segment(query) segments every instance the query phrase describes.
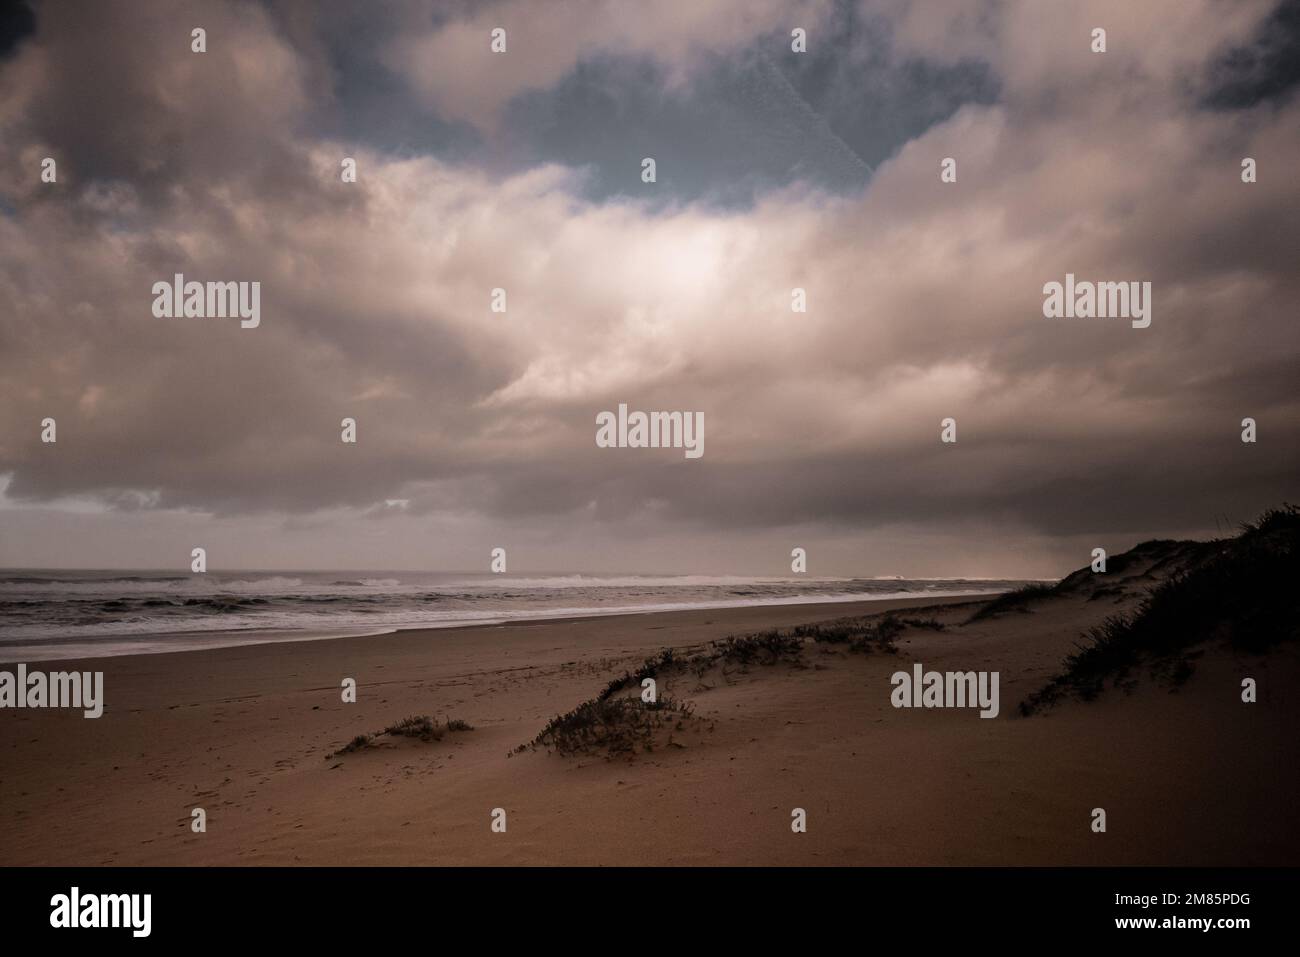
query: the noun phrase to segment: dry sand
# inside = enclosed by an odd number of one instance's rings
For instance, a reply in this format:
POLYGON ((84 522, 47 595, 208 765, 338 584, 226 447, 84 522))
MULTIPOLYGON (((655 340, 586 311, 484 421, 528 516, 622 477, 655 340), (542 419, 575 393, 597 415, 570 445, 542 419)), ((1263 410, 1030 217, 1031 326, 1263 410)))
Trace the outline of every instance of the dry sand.
POLYGON ((77 711, 0 712, 0 864, 449 864, 1293 864, 1300 848, 1292 805, 1298 781, 1295 740, 1300 660, 1289 650, 1260 661, 1208 650, 1191 679, 1175 693, 1145 676, 1133 692, 1110 691, 1094 702, 1067 701, 1043 716, 1021 718, 1015 705, 1052 676, 1082 630, 1127 604, 1062 597, 977 624, 962 625, 976 605, 956 599, 927 611, 949 626, 943 631, 908 629, 895 656, 851 654, 841 646, 807 645, 804 667, 754 666, 706 689, 691 675, 660 689, 692 701, 709 729, 635 758, 565 757, 538 750, 507 756, 554 716, 595 695, 606 682, 665 646, 696 647, 726 635, 889 610, 917 603, 891 602, 692 611, 399 633, 394 635, 90 660, 79 667, 105 671, 105 716, 85 721, 77 711), (916 661, 934 669, 1000 671, 1001 715, 984 721, 972 710, 894 710, 889 676, 916 661), (475 729, 433 742, 399 740, 327 760, 352 736, 422 713, 468 720, 475 729), (1260 681, 1259 703, 1240 702, 1240 679, 1248 674, 1260 681), (492 833, 489 814, 498 806, 507 811, 507 833, 492 833), (791 833, 791 809, 807 809, 808 833, 791 833), (360 700, 342 704, 340 681, 356 678, 360 700), (1107 809, 1107 833, 1090 831, 1092 808, 1107 809), (191 808, 207 811, 207 833, 191 833, 191 808))

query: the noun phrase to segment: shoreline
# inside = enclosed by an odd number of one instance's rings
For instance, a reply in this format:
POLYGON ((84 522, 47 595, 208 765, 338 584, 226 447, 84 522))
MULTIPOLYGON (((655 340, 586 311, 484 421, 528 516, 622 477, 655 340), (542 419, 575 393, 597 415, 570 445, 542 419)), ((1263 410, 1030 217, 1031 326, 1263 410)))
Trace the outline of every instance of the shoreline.
POLYGON ((640 609, 597 609, 576 613, 570 609, 559 609, 560 614, 552 615, 542 612, 514 617, 495 617, 472 621, 446 621, 356 630, 349 628, 326 634, 295 630, 252 629, 191 631, 112 635, 89 639, 75 637, 44 639, 26 644, 0 644, 0 665, 8 664, 98 660, 146 655, 186 653, 255 646, 371 638, 417 631, 435 632, 519 624, 558 622, 703 611, 727 611, 739 609, 868 605, 879 607, 887 603, 937 602, 949 599, 982 600, 1003 592, 946 591, 910 596, 885 596, 870 598, 846 598, 835 596, 727 602, 704 602, 678 606, 650 606, 640 609), (139 648, 88 653, 98 643, 114 649, 137 644, 139 648), (47 649, 76 649, 70 653, 40 654, 47 649), (163 641, 175 641, 179 647, 154 647, 163 641), (13 649, 33 654, 14 654, 13 649))

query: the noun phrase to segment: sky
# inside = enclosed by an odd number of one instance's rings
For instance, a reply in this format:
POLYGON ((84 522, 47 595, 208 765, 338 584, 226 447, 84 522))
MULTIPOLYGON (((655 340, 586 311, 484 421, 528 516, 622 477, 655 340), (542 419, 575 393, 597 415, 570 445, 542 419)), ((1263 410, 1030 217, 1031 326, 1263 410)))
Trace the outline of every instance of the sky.
POLYGON ((1213 537, 1296 495, 1300 464, 1300 268, 1300 3, 1271 0, 1118 2, 807 0, 306 3, 14 4, 0 19, 0 566, 188 569, 192 547, 205 547, 210 568, 487 570, 491 548, 507 548, 510 571, 788 575, 792 547, 806 548, 811 575, 1053 577, 1152 537, 1213 537), (1045 318, 1043 286, 1070 273, 1082 280, 1151 282, 1152 321, 1045 318), (180 273, 190 280, 260 282, 261 322, 155 317, 153 285, 180 273), (596 446, 596 415, 619 407, 702 413, 706 452, 596 446), (357 420, 356 444, 340 441, 342 418, 357 420), (1257 421, 1257 442, 1241 441, 1243 418, 1257 421), (357 182, 343 182, 342 158, 356 159, 357 182), (943 159, 956 159, 956 182, 940 179, 943 159), (947 417, 956 420, 957 442, 939 440, 947 417), (1256 160, 1257 181, 1242 182, 1244 157, 1256 160), (57 441, 42 442, 44 418, 57 421, 57 441), (491 51, 493 29, 505 29, 506 52, 491 51), (806 313, 791 309, 794 288, 806 290, 806 313), (793 29, 806 31, 806 52, 792 51, 793 29))

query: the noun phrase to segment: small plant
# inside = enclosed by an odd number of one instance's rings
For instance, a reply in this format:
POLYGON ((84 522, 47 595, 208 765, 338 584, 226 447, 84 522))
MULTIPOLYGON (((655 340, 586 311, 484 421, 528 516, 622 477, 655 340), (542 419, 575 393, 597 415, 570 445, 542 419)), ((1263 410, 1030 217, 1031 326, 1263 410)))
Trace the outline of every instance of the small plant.
POLYGON ((988 619, 1012 611, 1027 611, 1026 606, 1032 601, 1052 596, 1057 593, 1057 586, 1038 583, 1031 583, 1009 592, 997 596, 974 612, 966 622, 968 624, 988 619))
POLYGON ((802 657, 803 638, 777 630, 767 632, 741 637, 730 636, 710 643, 711 652, 710 658, 715 661, 719 660, 744 665, 754 663, 773 665, 781 661, 796 662, 802 657))
POLYGON ((852 622, 834 622, 834 623, 803 625, 796 626, 792 631, 795 636, 801 638, 811 638, 815 643, 834 644, 845 644, 861 636, 864 630, 860 623, 852 622))
POLYGON ((460 732, 473 730, 472 726, 462 719, 449 719, 444 724, 440 724, 428 715, 419 715, 404 718, 377 732, 358 735, 336 752, 326 754, 326 759, 339 755, 359 751, 374 745, 376 739, 382 736, 413 738, 426 742, 440 741, 447 731, 460 732))
POLYGON ((653 678, 682 664, 688 659, 678 659, 676 650, 670 647, 664 649, 656 656, 645 659, 641 667, 634 672, 625 672, 622 677, 611 680, 599 694, 597 700, 607 700, 618 692, 630 687, 638 687, 645 678, 653 678))
POLYGON ((424 741, 440 740, 443 735, 445 729, 437 724, 428 715, 419 715, 405 718, 382 730, 377 734, 399 737, 409 737, 418 738, 424 741))
POLYGON ((846 644, 850 650, 861 653, 871 653, 875 651, 894 653, 893 642, 904 629, 908 627, 939 631, 945 630, 944 624, 933 618, 899 618, 892 614, 886 614, 878 621, 859 619, 833 622, 822 624, 795 626, 793 634, 801 638, 810 638, 818 644, 846 644))
POLYGON ((329 753, 325 756, 327 760, 338 754, 352 753, 368 747, 373 743, 373 735, 369 734, 359 734, 336 752, 329 753))
POLYGON ((862 634, 849 643, 849 651, 867 654, 876 652, 896 654, 895 640, 905 629, 905 624, 892 615, 886 615, 877 622, 866 627, 862 634))
POLYGON ((754 663, 769 665, 785 662, 800 665, 802 657, 803 640, 795 635, 775 630, 742 637, 730 636, 721 640, 710 642, 709 650, 684 657, 674 648, 665 648, 658 655, 646 659, 638 669, 611 680, 597 696, 596 701, 607 701, 628 688, 639 688, 645 678, 657 679, 670 674, 691 671, 700 677, 716 663, 734 663, 744 666, 754 663))
POLYGON ((664 696, 651 703, 642 702, 639 696, 589 700, 566 714, 554 717, 532 741, 516 749, 516 753, 532 748, 542 747, 563 755, 603 752, 610 756, 653 750, 656 732, 668 726, 680 731, 693 713, 693 705, 664 696))
POLYGON ((899 619, 902 624, 911 627, 928 630, 941 631, 945 630, 945 625, 932 617, 927 619, 907 618, 899 619))

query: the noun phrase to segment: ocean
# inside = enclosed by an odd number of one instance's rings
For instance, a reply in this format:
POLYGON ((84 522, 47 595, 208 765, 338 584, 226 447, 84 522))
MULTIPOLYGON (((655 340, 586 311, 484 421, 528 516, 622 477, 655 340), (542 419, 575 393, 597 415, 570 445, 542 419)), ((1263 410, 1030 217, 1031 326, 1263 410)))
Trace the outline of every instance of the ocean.
POLYGON ((378 634, 400 629, 500 623, 507 621, 690 609, 902 598, 992 594, 1025 584, 1008 580, 865 578, 766 578, 686 576, 536 576, 410 572, 241 572, 193 574, 166 572, 0 570, 0 661, 9 662, 186 650, 276 641, 378 634))

